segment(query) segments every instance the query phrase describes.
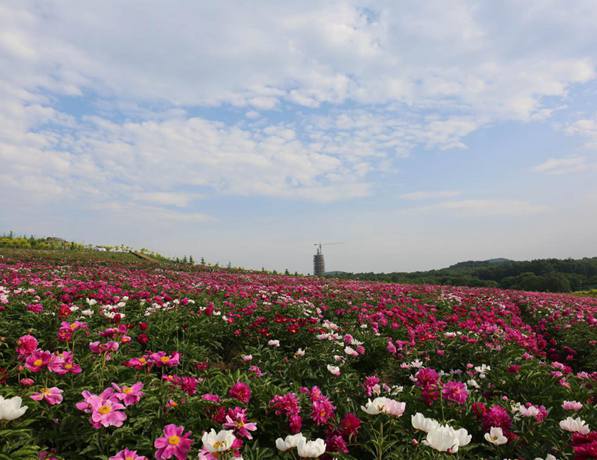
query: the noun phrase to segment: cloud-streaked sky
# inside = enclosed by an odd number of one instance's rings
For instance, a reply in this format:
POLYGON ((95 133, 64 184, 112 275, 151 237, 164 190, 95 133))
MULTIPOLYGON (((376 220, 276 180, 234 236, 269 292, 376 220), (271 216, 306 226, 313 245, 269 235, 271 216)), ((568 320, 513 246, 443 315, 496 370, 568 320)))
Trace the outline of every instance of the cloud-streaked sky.
POLYGON ((4 0, 0 7, 0 230, 56 236, 86 242, 148 247, 172 256, 190 254, 212 261, 251 267, 310 272, 315 241, 342 241, 324 250, 329 270, 394 271, 434 268, 469 259, 597 256, 597 3, 593 0, 459 1, 229 1, 4 0))

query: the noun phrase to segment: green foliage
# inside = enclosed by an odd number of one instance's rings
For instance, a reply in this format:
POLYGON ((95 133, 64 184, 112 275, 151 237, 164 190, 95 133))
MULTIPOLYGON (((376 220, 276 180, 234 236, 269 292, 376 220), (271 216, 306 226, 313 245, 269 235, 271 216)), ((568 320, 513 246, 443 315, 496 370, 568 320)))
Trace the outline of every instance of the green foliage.
POLYGON ((597 257, 579 259, 541 259, 529 261, 512 261, 505 259, 496 259, 480 262, 463 262, 444 269, 422 272, 404 273, 400 272, 390 273, 356 273, 336 272, 332 277, 344 279, 355 279, 405 283, 455 285, 478 287, 495 287, 531 291, 558 292, 567 292, 585 289, 597 289, 597 257))

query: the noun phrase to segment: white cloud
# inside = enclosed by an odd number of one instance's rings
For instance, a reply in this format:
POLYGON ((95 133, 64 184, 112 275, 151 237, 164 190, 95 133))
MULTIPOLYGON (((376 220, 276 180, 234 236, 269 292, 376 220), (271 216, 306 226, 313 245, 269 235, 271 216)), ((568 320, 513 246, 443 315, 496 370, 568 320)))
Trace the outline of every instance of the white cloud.
POLYGON ((101 213, 108 214, 110 218, 119 221, 126 219, 141 222, 148 222, 156 225, 178 223, 202 223, 215 222, 215 218, 206 214, 195 212, 191 212, 173 209, 166 209, 161 207, 148 205, 136 205, 126 204, 119 202, 104 202, 93 206, 93 209, 101 213))
POLYGON ((548 210, 547 206, 533 204, 527 201, 494 199, 486 200, 468 199, 470 200, 458 200, 441 202, 436 205, 430 206, 430 208, 442 209, 459 212, 465 215, 482 216, 525 216, 544 212, 548 210))
POLYGON ((70 93, 89 89, 124 99, 161 102, 184 106, 228 104, 270 109, 287 100, 308 107, 352 101, 364 104, 398 103, 421 107, 449 104, 483 117, 527 119, 542 115, 544 96, 564 96, 569 85, 595 78, 592 53, 583 52, 596 38, 590 19, 597 19, 595 9, 582 4, 555 3, 547 9, 528 2, 523 16, 517 3, 481 4, 454 0, 448 10, 443 2, 349 2, 254 2, 237 4, 193 2, 180 0, 166 4, 159 1, 144 2, 142 7, 130 1, 117 6, 109 2, 50 1, 40 5, 33 1, 9 1, 0 13, 4 47, 12 65, 25 83, 70 93), (527 39, 532 32, 542 39, 532 42, 527 39), (574 37, 568 37, 570 28, 575 30, 574 37))
POLYGON ((460 195, 460 192, 456 191, 418 191, 416 192, 412 192, 400 195, 401 199, 414 201, 415 200, 427 200, 434 199, 449 198, 454 197, 460 195))
POLYGON ((595 169, 595 165, 590 163, 587 157, 583 156, 568 156, 570 157, 556 158, 551 158, 536 166, 532 169, 537 172, 553 175, 560 175, 583 172, 591 169, 595 169))
MULTIPOLYGON (((193 193, 294 198, 326 202, 371 194, 371 175, 417 149, 465 149, 467 136, 484 126, 504 120, 538 120, 549 116, 553 107, 548 98, 562 99, 573 85, 595 79, 594 53, 596 10, 590 2, 552 3, 548 9, 529 1, 523 16, 516 1, 498 4, 454 1, 447 10, 443 1, 415 2, 253 2, 234 5, 177 0, 167 4, 158 0, 136 3, 10 0, 0 6, 0 155, 5 174, 17 179, 0 185, 14 194, 33 190, 96 203, 133 198, 156 206, 186 208, 193 204, 193 193), (239 121, 214 121, 207 116, 191 115, 196 108, 238 111, 239 121), (61 108, 60 97, 68 95, 89 105, 81 111, 92 115, 80 118, 61 108)), ((569 128, 597 138, 586 119, 569 128)))
POLYGON ((182 207, 186 207, 194 199, 200 198, 200 195, 196 194, 190 194, 171 192, 142 192, 135 195, 134 196, 137 200, 152 203, 169 206, 182 207))
POLYGON ((584 146, 590 149, 597 149, 597 118, 588 118, 586 119, 581 119, 567 125, 564 129, 567 134, 572 135, 577 135, 586 138, 587 140, 584 146))

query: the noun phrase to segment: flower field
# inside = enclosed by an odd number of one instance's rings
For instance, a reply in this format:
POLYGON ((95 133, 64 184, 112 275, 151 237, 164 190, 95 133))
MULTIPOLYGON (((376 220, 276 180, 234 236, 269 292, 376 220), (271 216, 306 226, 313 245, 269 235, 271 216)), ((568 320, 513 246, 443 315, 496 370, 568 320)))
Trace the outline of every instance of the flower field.
POLYGON ((177 270, 168 268, 89 261, 85 263, 0 258, 0 459, 240 459, 334 458, 339 459, 578 459, 597 458, 597 333, 597 299, 490 289, 384 284, 269 275, 177 270))

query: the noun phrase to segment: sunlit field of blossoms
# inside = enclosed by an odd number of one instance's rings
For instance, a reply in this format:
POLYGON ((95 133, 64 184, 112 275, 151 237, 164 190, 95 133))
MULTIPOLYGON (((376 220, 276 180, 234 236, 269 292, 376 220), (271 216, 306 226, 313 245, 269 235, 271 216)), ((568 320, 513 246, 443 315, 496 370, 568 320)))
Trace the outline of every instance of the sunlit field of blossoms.
POLYGON ((440 459, 597 459, 597 299, 500 290, 355 282, 313 278, 168 269, 150 266, 0 258, 0 459, 103 459, 120 460, 165 459, 440 459))

